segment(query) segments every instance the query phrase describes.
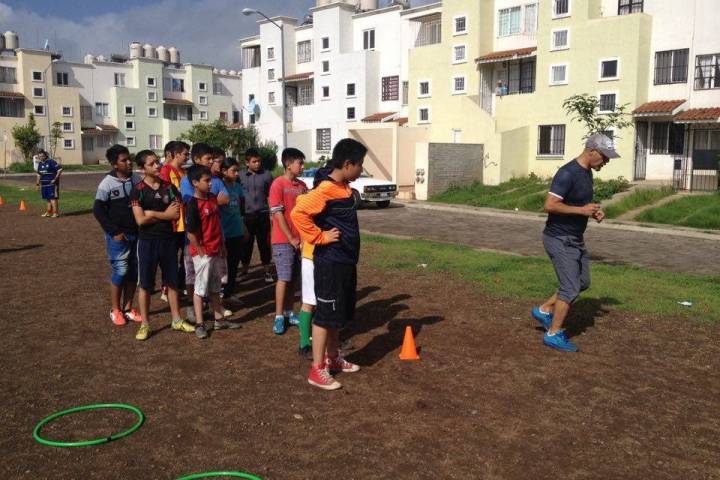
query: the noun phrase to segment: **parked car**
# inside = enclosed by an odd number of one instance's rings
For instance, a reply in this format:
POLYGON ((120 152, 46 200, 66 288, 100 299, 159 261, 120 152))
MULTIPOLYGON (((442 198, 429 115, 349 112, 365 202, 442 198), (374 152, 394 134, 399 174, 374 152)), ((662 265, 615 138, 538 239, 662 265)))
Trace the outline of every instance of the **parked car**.
MULTIPOLYGON (((354 194, 358 195, 363 202, 373 202, 380 208, 385 208, 389 206, 391 200, 397 196, 397 185, 392 182, 380 180, 374 178, 364 170, 362 176, 350 184, 354 194)), ((314 178, 317 168, 311 168, 304 171, 300 179, 311 189, 313 185, 314 178)))

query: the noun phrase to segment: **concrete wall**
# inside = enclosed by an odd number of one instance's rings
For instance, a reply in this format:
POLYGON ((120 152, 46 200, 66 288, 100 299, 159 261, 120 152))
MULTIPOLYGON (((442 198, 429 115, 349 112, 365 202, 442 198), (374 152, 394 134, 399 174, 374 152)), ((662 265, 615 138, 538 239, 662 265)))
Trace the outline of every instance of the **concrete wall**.
POLYGON ((500 166, 500 181, 503 182, 515 177, 520 177, 526 175, 528 171, 529 146, 530 128, 526 126, 504 132, 502 136, 501 153, 502 162, 500 166))
POLYGON ((391 124, 388 127, 356 129, 349 130, 349 136, 362 143, 369 149, 365 159, 364 166, 365 170, 371 175, 376 178, 384 180, 393 181, 393 172, 394 168, 393 161, 395 154, 394 129, 391 124))
POLYGON ((428 168, 426 176, 428 185, 427 195, 431 196, 445 191, 454 186, 466 186, 476 182, 482 182, 483 172, 483 145, 477 144, 430 143, 428 149, 428 168))
POLYGON ((427 128, 421 127, 409 128, 411 127, 399 127, 397 130, 398 153, 397 158, 397 176, 395 180, 399 188, 402 187, 411 187, 415 185, 416 175, 416 145, 420 143, 428 143, 429 133, 427 128))

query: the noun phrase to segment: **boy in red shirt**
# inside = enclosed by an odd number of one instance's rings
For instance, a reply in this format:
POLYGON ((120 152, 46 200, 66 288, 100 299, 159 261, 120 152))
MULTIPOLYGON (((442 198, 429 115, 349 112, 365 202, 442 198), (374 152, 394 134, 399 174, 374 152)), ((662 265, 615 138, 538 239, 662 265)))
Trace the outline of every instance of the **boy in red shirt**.
POLYGON ((272 221, 271 242, 278 280, 276 286, 276 313, 273 326, 273 332, 278 335, 285 333, 286 329, 286 319, 292 325, 299 325, 299 319, 292 310, 294 297, 300 265, 300 239, 298 231, 293 224, 290 215, 294 207, 298 196, 307 192, 307 187, 298 177, 302 174, 305 156, 300 150, 293 148, 285 148, 282 153, 281 158, 285 171, 283 175, 274 180, 270 189, 268 202, 272 221))

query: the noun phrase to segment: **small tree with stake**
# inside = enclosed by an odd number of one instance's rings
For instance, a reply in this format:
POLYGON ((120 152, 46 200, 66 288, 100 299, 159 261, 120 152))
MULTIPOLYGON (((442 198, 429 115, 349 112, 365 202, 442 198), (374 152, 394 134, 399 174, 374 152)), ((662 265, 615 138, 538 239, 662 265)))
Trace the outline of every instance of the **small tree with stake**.
POLYGON ((49 148, 50 146, 50 158, 55 158, 55 154, 56 150, 59 140, 63 138, 62 122, 54 122, 50 131, 49 148))
MULTIPOLYGON (((587 139, 591 134, 606 132, 612 128, 619 130, 630 127, 634 124, 627 110, 630 104, 617 105, 612 112, 604 113, 599 113, 599 101, 596 96, 588 94, 580 94, 571 96, 564 100, 563 107, 567 114, 576 120, 584 124, 585 128, 585 133, 582 139, 587 139)), ((614 135, 615 138, 620 138, 619 135, 614 135)))
POLYGON ((15 143, 22 153, 27 163, 30 162, 33 154, 42 137, 37 127, 34 115, 31 113, 27 124, 23 125, 17 125, 13 127, 11 132, 15 143))

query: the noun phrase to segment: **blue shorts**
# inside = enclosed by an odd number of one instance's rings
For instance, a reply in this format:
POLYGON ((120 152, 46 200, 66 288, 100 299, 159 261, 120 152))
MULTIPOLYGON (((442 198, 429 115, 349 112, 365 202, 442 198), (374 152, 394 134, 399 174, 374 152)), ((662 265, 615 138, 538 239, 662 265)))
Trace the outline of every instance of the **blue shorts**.
POLYGON ((107 232, 105 235, 107 255, 111 265, 111 281, 113 285, 120 287, 126 282, 137 283, 138 272, 137 265, 137 235, 125 234, 126 240, 115 241, 107 232))
POLYGON ((178 267, 176 243, 175 237, 157 239, 139 239, 137 252, 139 276, 139 286, 143 289, 149 291, 153 291, 155 286, 155 279, 158 267, 160 267, 162 274, 162 284, 173 289, 177 289, 178 285, 178 267))
POLYGON ((42 199, 48 200, 59 199, 59 184, 44 184, 40 186, 42 199))

